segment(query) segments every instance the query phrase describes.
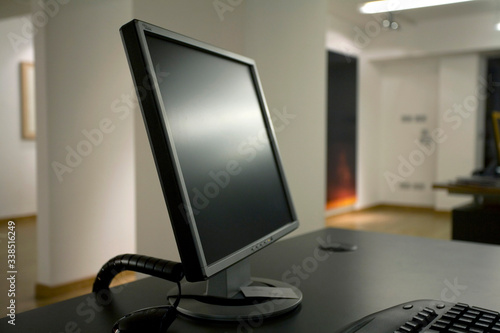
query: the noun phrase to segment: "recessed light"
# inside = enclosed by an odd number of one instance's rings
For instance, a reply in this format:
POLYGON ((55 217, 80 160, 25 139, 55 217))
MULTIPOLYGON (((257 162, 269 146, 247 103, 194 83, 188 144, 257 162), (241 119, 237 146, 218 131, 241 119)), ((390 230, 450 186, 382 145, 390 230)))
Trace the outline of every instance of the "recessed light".
POLYGON ((376 1, 373 1, 362 4, 359 8, 360 13, 369 14, 391 12, 427 7, 443 5, 464 2, 473 1, 475 0, 421 0, 417 1, 413 0, 380 0, 376 1))

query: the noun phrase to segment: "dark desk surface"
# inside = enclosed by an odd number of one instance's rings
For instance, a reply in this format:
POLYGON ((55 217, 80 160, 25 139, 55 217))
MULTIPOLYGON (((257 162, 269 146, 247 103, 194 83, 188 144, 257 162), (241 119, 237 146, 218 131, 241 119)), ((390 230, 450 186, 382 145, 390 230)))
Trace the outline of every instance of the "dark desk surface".
MULTIPOLYGON (((294 313, 273 319, 266 320, 263 324, 258 320, 250 324, 230 324, 193 321, 183 317, 177 319, 170 328, 168 332, 332 332, 346 324, 370 313, 401 303, 416 299, 428 298, 467 303, 493 309, 500 310, 500 247, 496 246, 452 241, 442 241, 411 237, 334 229, 327 229, 281 241, 259 252, 252 260, 253 275, 283 280, 299 286, 304 295, 303 303, 294 313), (356 252, 326 253, 317 249, 318 244, 336 241, 356 243, 359 248, 356 252)), ((140 308, 164 304, 164 294, 174 285, 155 278, 147 278, 139 281, 115 288, 115 299, 109 306, 103 308, 93 303, 94 295, 87 295, 16 315, 16 327, 7 324, 7 318, 0 319, 0 332, 72 332, 109 332, 114 321, 123 315, 140 308)))

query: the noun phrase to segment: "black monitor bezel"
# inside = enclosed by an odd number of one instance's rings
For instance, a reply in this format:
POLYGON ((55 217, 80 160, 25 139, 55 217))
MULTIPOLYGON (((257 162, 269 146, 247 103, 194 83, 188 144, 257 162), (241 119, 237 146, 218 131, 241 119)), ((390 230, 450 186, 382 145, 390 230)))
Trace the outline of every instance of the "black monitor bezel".
POLYGON ((137 93, 162 189, 187 280, 192 282, 204 280, 238 262, 298 228, 299 224, 285 176, 269 111, 267 107, 255 64, 253 60, 153 25, 138 20, 134 20, 122 26, 120 30, 137 93), (162 105, 161 95, 146 41, 146 34, 149 34, 205 52, 211 53, 246 65, 250 68, 256 93, 258 97, 264 121, 289 207, 292 221, 282 227, 218 261, 210 265, 206 263, 196 229, 196 225, 193 216, 193 210, 188 203, 189 195, 184 184, 175 151, 175 147, 169 138, 169 131, 168 124, 165 120, 166 115, 162 105))

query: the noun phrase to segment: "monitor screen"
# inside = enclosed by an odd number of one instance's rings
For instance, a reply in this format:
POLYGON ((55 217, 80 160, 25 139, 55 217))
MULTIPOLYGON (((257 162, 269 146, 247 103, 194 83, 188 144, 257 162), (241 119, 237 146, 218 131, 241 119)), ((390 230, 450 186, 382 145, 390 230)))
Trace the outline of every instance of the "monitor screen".
POLYGON ((209 277, 245 258, 298 227, 298 223, 286 183, 270 118, 263 96, 255 65, 252 60, 139 21, 135 21, 121 28, 123 38, 160 179, 186 276, 189 281, 198 281, 209 277))
POLYGON ((194 227, 200 242, 200 249, 208 266, 290 223, 293 218, 270 141, 250 67, 246 64, 218 55, 201 51, 148 33, 145 40, 154 66, 169 74, 158 86, 167 125, 175 148, 178 166, 184 184, 183 189, 193 213, 194 227))

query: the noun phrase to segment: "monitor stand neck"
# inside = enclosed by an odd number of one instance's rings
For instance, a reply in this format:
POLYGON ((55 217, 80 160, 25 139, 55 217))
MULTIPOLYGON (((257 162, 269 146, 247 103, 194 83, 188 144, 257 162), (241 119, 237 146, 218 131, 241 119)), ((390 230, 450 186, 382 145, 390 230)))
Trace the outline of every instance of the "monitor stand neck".
POLYGON ((252 282, 250 270, 250 263, 248 258, 239 262, 209 278, 206 284, 206 295, 211 296, 231 299, 241 292, 241 287, 249 286, 252 282))
MULTIPOLYGON (((256 316, 260 319, 284 314, 295 309, 302 302, 302 294, 299 289, 285 282, 275 280, 259 278, 252 278, 250 272, 250 259, 245 259, 211 277, 206 281, 191 283, 182 283, 182 295, 177 310, 183 314, 198 319, 224 321, 233 321, 250 320, 256 316), (270 288, 274 293, 261 297, 246 297, 242 291, 242 287, 270 288), (284 298, 276 295, 289 288, 296 297, 284 298)), ((177 288, 173 288, 169 294, 168 298, 171 304, 175 302, 177 294, 177 288)))

